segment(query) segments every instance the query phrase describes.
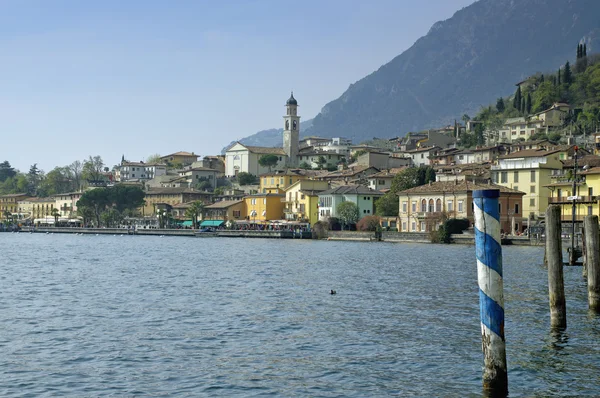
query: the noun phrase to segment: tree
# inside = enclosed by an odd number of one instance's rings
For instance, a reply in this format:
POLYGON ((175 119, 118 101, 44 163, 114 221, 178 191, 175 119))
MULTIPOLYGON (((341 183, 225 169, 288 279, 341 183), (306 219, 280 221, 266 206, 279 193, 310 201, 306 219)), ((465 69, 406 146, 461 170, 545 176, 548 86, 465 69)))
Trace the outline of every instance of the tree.
POLYGON ((583 48, 583 54, 582 52, 583 57, 587 57, 587 45, 588 44, 584 43, 583 48))
POLYGON ((576 58, 579 59, 582 57, 583 51, 583 46, 580 44, 578 44, 577 49, 577 53, 576 58))
POLYGON ((108 188, 98 188, 87 191, 82 195, 77 204, 79 208, 88 208, 92 210, 96 221, 96 227, 100 227, 100 217, 102 213, 106 210, 110 203, 109 194, 108 188))
POLYGON ((33 196, 36 195, 38 186, 40 182, 43 177, 42 171, 37 168, 37 164, 33 164, 30 169, 27 175, 28 182, 28 186, 27 193, 33 196))
POLYGON ((515 95, 513 101, 513 107, 516 109, 520 109, 521 99, 522 98, 521 89, 519 85, 515 93, 515 95))
POLYGON ((563 80, 566 85, 568 85, 572 83, 572 74, 569 61, 567 61, 564 67, 563 76, 563 80))
POLYGON ((505 108, 505 104, 503 98, 502 99, 501 97, 497 99, 496 108, 499 113, 500 113, 504 112, 505 108))
POLYGON ((377 231, 381 224, 380 225, 381 218, 377 216, 366 216, 364 217, 358 221, 357 226, 357 230, 362 231, 377 231))
POLYGON ((461 118, 465 124, 466 127, 467 122, 471 120, 470 116, 467 114, 463 114, 461 118))
POLYGON ((146 163, 151 164, 158 164, 162 163, 160 154, 156 153, 151 155, 146 158, 146 163))
POLYGON ((556 85, 561 85, 561 70, 559 69, 557 73, 557 76, 556 85))
POLYGON ((397 216, 399 213, 399 199, 396 193, 389 191, 378 199, 375 203, 376 215, 381 216, 397 216))
POLYGON ((37 195, 41 197, 45 197, 61 193, 69 192, 72 188, 72 182, 69 177, 69 171, 68 167, 55 167, 54 169, 47 173, 45 177, 38 186, 37 195))
POLYGON ((5 162, 0 163, 0 182, 4 182, 8 178, 16 177, 17 173, 13 167, 11 167, 10 163, 7 161, 3 161, 5 162))
POLYGON ((557 99, 557 89, 550 81, 546 81, 539 86, 532 96, 532 111, 535 113, 540 112, 549 108, 557 99))
POLYGON ((526 99, 524 98, 522 98, 521 102, 521 106, 520 111, 523 115, 524 114, 526 110, 526 99))
POLYGON ((345 201, 337 204, 336 210, 338 217, 344 226, 350 227, 350 225, 355 224, 359 219, 359 211, 358 206, 353 202, 349 201, 345 201))
POLYGON ((412 167, 403 170, 394 177, 391 183, 390 192, 396 193, 418 186, 419 184, 418 168, 412 167))
POLYGON ((526 103, 525 108, 526 114, 530 114, 531 113, 532 105, 531 99, 531 95, 532 94, 528 93, 526 99, 526 103))
POLYGON ((300 162, 299 168, 308 170, 311 169, 311 165, 305 161, 304 160, 301 164, 300 162))
POLYGON ((319 156, 316 162, 319 169, 323 169, 324 166, 327 162, 324 156, 319 156))
POLYGON ((81 178, 83 169, 83 165, 81 161, 76 160, 68 166, 67 167, 72 177, 72 188, 78 192, 81 188, 81 178))
POLYGON ((82 174, 84 179, 91 183, 97 183, 103 181, 103 172, 104 162, 100 156, 89 156, 89 159, 84 161, 82 170, 82 174))
POLYGON ((185 216, 192 219, 193 227, 193 229, 197 229, 197 222, 199 217, 203 214, 205 204, 201 201, 195 201, 191 203, 190 207, 187 208, 185 212, 185 216))
POLYGON ((56 208, 52 208, 50 215, 55 218, 55 222, 54 226, 56 227, 58 223, 58 220, 60 216, 60 213, 58 209, 56 208))
POLYGON ((277 165, 279 161, 279 157, 277 155, 271 154, 267 154, 262 156, 261 156, 258 161, 259 165, 263 167, 268 167, 270 173, 272 167, 277 165))
POLYGON ((253 175, 249 173, 245 172, 241 172, 237 174, 237 179, 239 184, 242 185, 252 185, 256 183, 256 177, 253 175))
POLYGON ((195 189, 202 191, 207 191, 212 190, 212 185, 209 180, 205 179, 197 181, 199 182, 195 184, 195 189))
POLYGON ((144 204, 145 192, 140 187, 136 186, 123 185, 119 184, 109 188, 104 188, 108 193, 108 197, 109 205, 115 208, 119 213, 123 213, 128 210, 128 211, 132 212, 136 210, 144 204))

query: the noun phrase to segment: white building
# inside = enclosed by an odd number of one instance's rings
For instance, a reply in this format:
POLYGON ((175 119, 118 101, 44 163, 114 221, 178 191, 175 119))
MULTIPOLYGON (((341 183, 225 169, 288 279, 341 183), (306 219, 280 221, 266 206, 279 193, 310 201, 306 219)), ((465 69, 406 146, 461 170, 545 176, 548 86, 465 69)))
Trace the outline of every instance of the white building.
POLYGON ((337 206, 341 203, 347 201, 353 202, 357 205, 359 212, 359 219, 365 216, 374 215, 375 211, 374 201, 384 194, 381 192, 372 190, 362 185, 346 185, 318 193, 319 201, 319 220, 325 221, 332 217, 338 217, 337 210, 337 206))
POLYGON ((167 166, 164 164, 122 161, 115 171, 115 177, 116 181, 121 182, 133 180, 149 180, 159 176, 167 174, 167 166))

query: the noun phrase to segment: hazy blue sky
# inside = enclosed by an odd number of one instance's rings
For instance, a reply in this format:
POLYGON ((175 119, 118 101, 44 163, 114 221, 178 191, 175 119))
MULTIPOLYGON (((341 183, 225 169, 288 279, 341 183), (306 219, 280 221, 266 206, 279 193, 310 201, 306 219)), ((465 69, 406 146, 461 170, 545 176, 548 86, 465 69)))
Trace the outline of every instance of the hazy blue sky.
POLYGON ((264 0, 162 0, 0 0, 0 161, 7 160, 24 172, 34 163, 46 171, 92 155, 101 155, 110 168, 125 154, 129 160, 142 160, 155 153, 166 154, 180 150, 193 151, 201 155, 217 154, 228 143, 261 130, 281 126, 285 100, 293 88, 303 120, 314 117, 326 103, 340 96, 350 84, 370 73, 408 48, 436 22, 450 17, 474 0, 384 0, 362 1, 322 0, 286 1, 264 0))

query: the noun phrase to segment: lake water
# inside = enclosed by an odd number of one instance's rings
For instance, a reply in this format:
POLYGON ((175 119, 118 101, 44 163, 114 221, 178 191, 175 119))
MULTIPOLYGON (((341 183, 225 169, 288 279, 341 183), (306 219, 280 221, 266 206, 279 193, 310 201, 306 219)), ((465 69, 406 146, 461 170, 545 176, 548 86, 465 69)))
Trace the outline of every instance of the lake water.
MULTIPOLYGON (((208 396, 241 397, 279 396, 344 397, 429 396, 481 396, 481 356, 479 310, 474 247, 325 241, 121 236, 86 236, 4 233, 0 235, 0 314, 0 396, 208 396)), ((544 249, 537 247, 504 247, 507 352, 510 396, 600 396, 600 317, 588 314, 585 284, 579 267, 565 267, 568 330, 560 335, 550 334, 546 271, 541 265, 544 249)))

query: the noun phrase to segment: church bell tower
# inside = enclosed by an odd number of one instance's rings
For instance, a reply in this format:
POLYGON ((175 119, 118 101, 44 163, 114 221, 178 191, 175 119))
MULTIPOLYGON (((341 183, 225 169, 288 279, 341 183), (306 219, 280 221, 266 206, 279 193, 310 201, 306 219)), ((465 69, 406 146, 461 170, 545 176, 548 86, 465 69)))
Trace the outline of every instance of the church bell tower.
POLYGON ((290 97, 286 103, 286 114, 284 117, 283 148, 288 157, 288 161, 287 165, 291 167, 296 167, 298 162, 299 142, 300 118, 297 114, 298 103, 294 97, 292 92, 290 97))

